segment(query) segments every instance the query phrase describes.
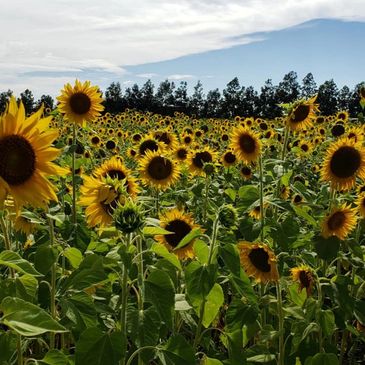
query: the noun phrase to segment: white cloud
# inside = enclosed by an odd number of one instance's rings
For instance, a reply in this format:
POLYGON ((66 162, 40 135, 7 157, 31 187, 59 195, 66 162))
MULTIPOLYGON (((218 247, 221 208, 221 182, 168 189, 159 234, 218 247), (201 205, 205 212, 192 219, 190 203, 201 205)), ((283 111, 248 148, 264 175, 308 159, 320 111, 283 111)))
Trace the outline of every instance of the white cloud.
POLYGON ((86 69, 99 70, 100 80, 93 74, 92 82, 103 81, 101 73, 105 72, 115 75, 115 80, 126 74, 122 65, 134 65, 165 60, 189 54, 228 47, 239 44, 252 42, 251 33, 281 29, 317 18, 335 18, 347 20, 365 20, 365 0, 359 0, 245 0, 127 0, 52 0, 32 0, 31 6, 25 6, 24 0, 0 1, 0 61, 0 88, 5 89, 10 88, 17 91, 30 83, 32 88, 46 87, 45 92, 56 93, 56 83, 69 77, 69 81, 73 81, 74 75, 81 78, 86 69), (47 73, 47 77, 19 75, 25 72, 56 72, 54 79, 47 73))
POLYGON ((140 74, 137 74, 136 77, 149 79, 159 76, 157 73, 144 73, 140 74))
POLYGON ((171 80, 183 80, 190 79, 194 78, 194 75, 186 74, 173 74, 166 77, 171 80))

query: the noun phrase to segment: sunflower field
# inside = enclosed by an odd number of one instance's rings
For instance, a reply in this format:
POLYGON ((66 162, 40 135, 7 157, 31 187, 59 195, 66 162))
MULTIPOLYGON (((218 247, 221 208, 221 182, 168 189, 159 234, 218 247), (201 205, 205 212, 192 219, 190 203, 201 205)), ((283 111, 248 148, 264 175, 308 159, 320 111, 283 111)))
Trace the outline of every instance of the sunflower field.
MULTIPOLYGON (((363 118, 350 119, 346 109, 331 116, 322 116, 315 96, 282 106, 286 116, 272 120, 237 116, 233 119, 196 119, 177 112, 173 117, 130 110, 114 115, 103 112, 103 100, 97 86, 76 81, 74 85, 68 84, 59 92, 57 110, 42 108, 27 116, 23 105, 12 96, 0 121, 0 365, 148 365, 240 365, 271 364, 286 365, 365 364, 365 126, 363 118)), ((360 90, 361 104, 365 108, 365 88, 360 90)))

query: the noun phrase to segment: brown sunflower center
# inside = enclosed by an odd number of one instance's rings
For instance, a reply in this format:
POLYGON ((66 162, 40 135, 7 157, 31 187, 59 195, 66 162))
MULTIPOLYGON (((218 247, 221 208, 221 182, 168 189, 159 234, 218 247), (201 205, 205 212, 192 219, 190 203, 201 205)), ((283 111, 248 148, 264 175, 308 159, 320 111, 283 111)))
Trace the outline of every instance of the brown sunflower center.
POLYGON ((115 142, 111 140, 109 140, 105 143, 107 144, 105 145, 108 150, 113 150, 116 146, 115 142))
POLYGON ((166 179, 170 177, 173 171, 173 166, 172 162, 168 159, 160 156, 156 156, 149 162, 147 170, 150 177, 155 180, 162 180, 166 179))
POLYGON ((165 235, 165 238, 169 245, 173 246, 171 247, 176 247, 179 243, 192 229, 190 225, 186 222, 182 220, 178 219, 174 219, 176 220, 171 221, 166 225, 165 229, 170 232, 174 232, 171 234, 165 235))
POLYGON ((236 160, 236 156, 231 152, 227 152, 224 156, 224 158, 225 162, 230 164, 235 162, 236 160))
POLYGON ((331 132, 334 137, 338 137, 344 134, 345 133, 345 129, 343 125, 341 124, 336 124, 332 127, 331 132))
POLYGON ((115 179, 122 180, 126 178, 126 176, 124 172, 120 170, 114 169, 112 169, 105 172, 104 177, 107 175, 109 175, 110 178, 115 179))
POLYGON ((154 140, 150 139, 152 140, 147 140, 141 143, 140 147, 139 148, 139 152, 142 156, 143 155, 145 154, 147 150, 153 151, 157 151, 158 149, 158 143, 154 140))
POLYGON ((244 153, 248 153, 249 154, 254 152, 256 148, 256 146, 255 139, 251 136, 247 134, 242 134, 239 138, 239 144, 240 148, 244 153))
POLYGON ((291 120, 294 123, 299 123, 304 121, 308 116, 310 112, 310 106, 308 105, 303 104, 301 105, 300 105, 295 109, 292 117, 291 120))
POLYGON ((97 136, 93 136, 91 140, 92 144, 96 144, 95 145, 99 143, 100 142, 100 138, 97 136))
POLYGON ((243 166, 241 169, 241 173, 246 176, 250 176, 251 174, 251 169, 249 167, 243 166))
POLYGON ((187 150, 182 148, 177 151, 177 155, 179 159, 186 159, 187 155, 187 150))
POLYGON ((309 288, 311 283, 311 274, 305 270, 301 270, 299 273, 299 278, 301 285, 305 288, 309 288))
POLYGON ((329 229, 333 231, 338 229, 342 227, 346 219, 346 218, 345 214, 341 211, 340 211, 333 213, 329 219, 327 224, 329 229))
POLYGON ((10 135, 0 139, 0 176, 10 185, 21 185, 31 178, 35 171, 36 167, 36 156, 32 145, 24 137, 17 135, 10 135))
POLYGON ((212 162, 212 156, 208 151, 205 151, 201 152, 197 152, 193 158, 192 161, 194 165, 195 166, 201 169, 202 168, 203 168, 204 163, 208 163, 212 162))
POLYGON ((70 98, 69 102, 71 110, 76 114, 80 115, 88 113, 91 107, 91 102, 90 97, 86 94, 82 92, 78 92, 78 93, 73 94, 70 98))
POLYGON ((266 273, 270 272, 271 268, 269 261, 268 263, 269 257, 268 253, 261 247, 252 249, 248 256, 252 264, 259 270, 266 273))
POLYGON ((307 152, 309 150, 309 146, 307 144, 303 144, 302 143, 301 148, 304 152, 307 152))
POLYGON ((361 156, 359 152, 356 148, 349 146, 343 146, 338 149, 333 155, 330 162, 330 167, 331 171, 336 177, 341 178, 348 178, 354 175, 361 165, 361 156))
POLYGON ((118 198, 118 197, 114 199, 114 200, 107 204, 105 203, 101 203, 104 210, 107 214, 112 215, 113 215, 115 209, 117 208, 119 199, 118 198))
POLYGON ((166 144, 166 145, 170 145, 171 141, 169 134, 166 132, 161 132, 163 133, 158 133, 156 136, 157 139, 162 142, 166 144))

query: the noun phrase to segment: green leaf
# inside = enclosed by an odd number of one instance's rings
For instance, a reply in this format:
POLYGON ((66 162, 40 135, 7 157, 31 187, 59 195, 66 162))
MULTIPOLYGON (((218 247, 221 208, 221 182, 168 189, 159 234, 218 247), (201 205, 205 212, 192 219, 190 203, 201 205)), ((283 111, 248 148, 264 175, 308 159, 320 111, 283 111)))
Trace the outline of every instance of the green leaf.
POLYGON ((229 188, 225 190, 225 194, 230 198, 232 202, 234 202, 236 198, 237 193, 236 190, 232 189, 233 188, 229 188))
POLYGON ((149 226, 147 226, 143 228, 142 233, 147 236, 147 235, 151 236, 158 235, 164 235, 173 234, 173 232, 168 231, 161 227, 149 226))
POLYGON ((223 364, 220 360, 207 357, 208 356, 205 356, 201 363, 201 365, 223 365, 223 364))
POLYGON ((70 364, 70 363, 66 355, 62 352, 58 350, 55 349, 51 350, 50 350, 40 362, 49 365, 66 365, 70 364))
POLYGON ((247 357, 247 361, 259 363, 265 363, 270 362, 274 360, 275 360, 276 356, 272 354, 261 354, 263 355, 258 355, 248 358, 247 357))
POLYGON ((64 250, 63 254, 69 261, 72 266, 72 267, 77 269, 80 265, 81 262, 83 258, 81 251, 74 247, 69 247, 64 250))
POLYGON ((5 297, 1 303, 0 309, 3 313, 3 316, 0 321, 21 335, 26 336, 36 336, 48 332, 67 332, 67 330, 51 317, 48 313, 38 306, 17 298, 5 297))
POLYGON ((295 242, 299 234, 300 230, 299 224, 297 222, 291 215, 288 215, 282 222, 276 223, 271 232, 272 237, 278 245, 283 250, 287 251, 289 248, 291 243, 295 242))
POLYGON ((21 273, 25 274, 29 274, 35 276, 42 276, 42 274, 36 270, 34 268, 32 264, 26 260, 21 257, 18 253, 11 251, 7 250, 0 252, 0 265, 3 265, 13 269, 21 273))
POLYGON ((175 301, 175 291, 173 283, 169 275, 165 272, 161 270, 155 269, 150 272, 149 277, 145 281, 145 297, 147 302, 151 302, 154 306, 159 314, 162 321, 166 322, 169 328, 172 328, 172 315, 174 307, 175 301))
MULTIPOLYGON (((216 317, 224 301, 224 296, 222 288, 218 283, 216 283, 211 290, 208 295, 206 299, 205 309, 202 324, 207 328, 213 321, 216 317)), ((199 309, 200 311, 200 307, 199 305, 199 309)))
POLYGON ((298 283, 293 283, 293 284, 289 286, 289 290, 288 293, 291 300, 294 303, 298 306, 301 307, 303 306, 307 298, 307 295, 305 290, 303 290, 299 291, 299 287, 298 283))
POLYGON ((311 209, 307 206, 301 206, 293 205, 292 207, 298 216, 304 219, 310 224, 315 227, 319 226, 318 225, 318 222, 308 213, 310 210, 311 209))
POLYGON ((236 245, 232 244, 227 244, 219 247, 219 254, 222 258, 226 267, 236 276, 240 276, 241 267, 240 262, 239 254, 236 245))
POLYGON ((38 281, 34 276, 27 274, 25 274, 20 277, 16 278, 16 288, 18 296, 19 297, 26 300, 33 301, 36 296, 38 287, 38 281))
POLYGON ((58 253, 57 249, 52 247, 47 244, 48 245, 42 245, 37 248, 37 250, 35 254, 35 258, 34 260, 36 269, 40 271, 41 273, 45 275, 50 271, 53 264, 57 262, 58 254, 58 253))
POLYGON ((285 173, 285 174, 281 176, 280 180, 282 185, 287 186, 289 185, 290 179, 293 173, 292 169, 291 171, 290 169, 289 171, 285 173))
POLYGON ((226 326, 228 332, 233 332, 236 330, 241 329, 245 325, 249 325, 255 322, 258 316, 259 311, 257 305, 247 304, 239 299, 233 299, 228 308, 226 315, 226 326))
POLYGON ((202 232, 200 228, 196 228, 192 230, 179 242, 179 243, 175 248, 174 246, 174 251, 182 248, 186 246, 193 240, 198 237, 202 234, 202 232))
POLYGON ((104 364, 113 365, 118 365, 121 357, 124 346, 123 345, 123 338, 120 332, 115 332, 111 334, 102 332, 99 328, 87 328, 81 335, 79 340, 76 344, 75 365, 106 365, 104 364))
POLYGON ((245 185, 247 186, 241 186, 239 189, 238 194, 240 199, 239 201, 239 205, 241 209, 245 210, 258 200, 260 196, 258 188, 254 186, 250 185, 245 185))
POLYGON ((235 289, 239 294, 240 295, 245 297, 252 304, 257 303, 258 300, 256 295, 253 289, 251 282, 249 278, 246 274, 242 268, 240 271, 240 276, 233 275, 233 274, 229 276, 230 281, 235 289))
POLYGON ((192 302, 200 300, 207 296, 213 287, 217 276, 217 266, 212 264, 208 265, 201 265, 195 261, 188 265, 186 272, 186 283, 188 296, 190 301, 192 302))
POLYGON ((331 337, 334 332, 336 328, 335 319, 334 313, 330 310, 320 310, 317 315, 318 315, 318 320, 317 320, 319 324, 322 329, 323 335, 326 337, 331 337))
POLYGON ((199 261, 203 264, 207 264, 208 263, 209 253, 209 248, 207 244, 202 240, 201 239, 197 239, 194 243, 194 251, 195 255, 199 261))
POLYGON ((338 365, 339 363, 338 358, 335 354, 331 353, 318 353, 312 358, 311 363, 311 365, 338 365))
POLYGON ((319 235, 313 238, 315 250, 317 253, 319 258, 323 259, 327 261, 331 261, 337 256, 340 246, 340 240, 335 236, 328 238, 327 239, 319 235))
POLYGON ((177 335, 170 338, 164 347, 158 352, 158 356, 164 365, 195 365, 196 363, 194 351, 191 345, 186 341, 184 337, 180 335, 177 335))
POLYGON ((164 258, 177 268, 180 270, 182 270, 182 268, 180 262, 178 258, 175 254, 169 252, 167 248, 163 245, 159 243, 154 243, 151 248, 151 251, 164 258))

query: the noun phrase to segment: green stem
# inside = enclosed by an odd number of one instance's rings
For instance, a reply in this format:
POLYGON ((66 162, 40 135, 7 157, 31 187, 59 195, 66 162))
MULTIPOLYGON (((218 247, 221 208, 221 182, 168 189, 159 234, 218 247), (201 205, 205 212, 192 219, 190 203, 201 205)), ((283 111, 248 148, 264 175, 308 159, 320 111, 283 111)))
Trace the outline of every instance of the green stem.
POLYGON ((131 365, 134 358, 142 352, 142 351, 147 350, 156 350, 156 347, 152 346, 143 346, 145 347, 141 347, 134 352, 128 360, 126 364, 127 365, 131 365))
POLYGON ((290 129, 288 125, 285 128, 284 137, 283 148, 281 158, 282 162, 283 160, 284 162, 285 158, 287 151, 287 147, 289 139, 290 131, 290 129))
MULTIPOLYGON (((3 233, 5 246, 6 250, 12 251, 11 250, 11 243, 10 239, 9 234, 6 223, 3 216, 1 216, 0 220, 1 228, 3 233)), ((10 268, 10 277, 13 278, 15 277, 14 269, 10 268)))
POLYGON ((205 180, 205 193, 204 197, 203 214, 203 223, 206 223, 207 210, 209 195, 209 191, 210 179, 208 175, 206 175, 205 180))
POLYGON ((339 361, 339 365, 342 365, 347 346, 347 339, 349 332, 346 328, 343 332, 341 342, 340 354, 339 361))
MULTIPOLYGON (((123 336, 123 348, 121 361, 121 365, 125 364, 127 349, 127 330, 126 326, 127 318, 127 311, 128 289, 128 270, 125 264, 124 263, 123 268, 122 284, 121 301, 121 313, 120 317, 121 325, 121 329, 123 336)), ((132 239, 132 234, 128 234, 127 237, 126 247, 128 251, 130 243, 132 239)))
POLYGON ((260 212, 261 228, 261 232, 260 237, 261 235, 261 241, 264 242, 264 231, 265 221, 264 202, 264 193, 263 188, 264 190, 263 184, 264 186, 263 179, 263 169, 262 158, 260 154, 259 161, 259 165, 260 185, 260 212))
MULTIPOLYGON (((142 244, 142 240, 140 236, 139 237, 136 242, 137 242, 137 246, 138 264, 137 262, 138 270, 138 280, 139 296, 138 305, 139 313, 143 312, 144 304, 144 278, 143 263, 142 244)), ((143 365, 143 362, 141 357, 141 353, 139 351, 138 356, 138 365, 143 365)))
POLYGON ((279 281, 276 283, 277 299, 277 304, 278 322, 279 342, 278 363, 278 365, 284 365, 285 354, 284 353, 284 320, 282 304, 282 300, 281 289, 279 281))
POLYGON ((73 147, 72 156, 72 222, 75 226, 77 224, 76 205, 76 181, 75 176, 76 178, 75 170, 76 154, 75 147, 77 142, 76 139, 76 122, 74 122, 73 125, 73 136, 72 149, 73 147))
POLYGON ((218 225, 219 221, 218 217, 217 217, 214 222, 213 225, 212 237, 211 242, 209 249, 209 253, 207 265, 210 265, 213 257, 214 249, 215 247, 218 230, 218 225))
POLYGON ((21 335, 19 333, 17 336, 17 361, 18 365, 23 365, 24 363, 23 359, 23 355, 21 339, 21 335))
MULTIPOLYGON (((262 306, 261 312, 262 320, 262 327, 266 325, 266 306, 262 306)), ((260 288, 260 293, 261 301, 265 293, 265 284, 263 283, 261 283, 260 288)))

